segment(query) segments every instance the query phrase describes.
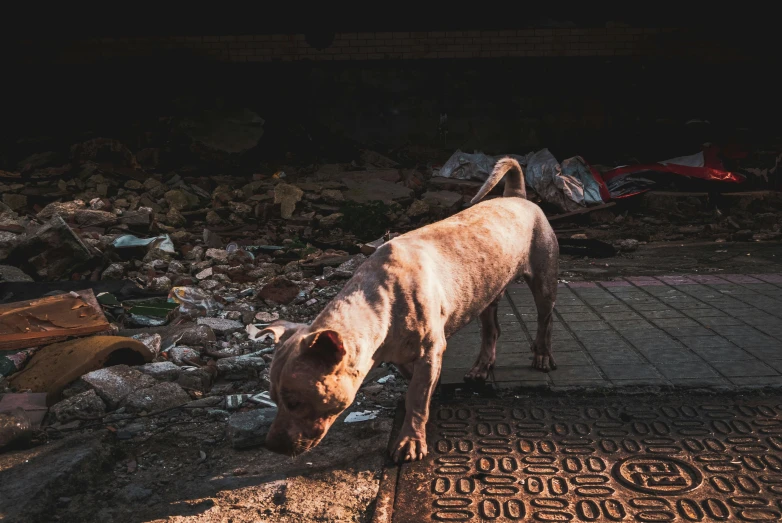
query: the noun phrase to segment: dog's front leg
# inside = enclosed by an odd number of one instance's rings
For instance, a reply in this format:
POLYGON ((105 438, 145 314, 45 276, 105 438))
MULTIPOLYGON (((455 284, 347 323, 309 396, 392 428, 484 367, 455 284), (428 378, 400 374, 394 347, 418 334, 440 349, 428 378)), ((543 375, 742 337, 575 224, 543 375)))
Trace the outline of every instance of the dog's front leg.
POLYGON ((432 343, 422 358, 416 361, 413 366, 413 373, 406 395, 406 415, 398 438, 392 450, 392 456, 395 462, 414 461, 423 459, 427 455, 426 432, 425 428, 429 415, 430 400, 440 375, 442 356, 446 344, 444 335, 441 340, 432 343))

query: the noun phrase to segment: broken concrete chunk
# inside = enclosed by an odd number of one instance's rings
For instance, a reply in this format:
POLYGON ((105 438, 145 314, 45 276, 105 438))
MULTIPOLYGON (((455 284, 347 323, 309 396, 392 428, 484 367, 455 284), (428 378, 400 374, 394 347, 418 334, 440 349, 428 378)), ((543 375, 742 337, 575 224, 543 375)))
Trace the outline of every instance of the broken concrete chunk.
POLYGON ((189 365, 188 360, 196 360, 200 359, 200 352, 188 347, 179 346, 181 347, 173 347, 167 352, 172 361, 179 365, 189 365))
POLYGON ((183 388, 176 383, 168 382, 155 382, 152 386, 145 388, 132 391, 124 399, 123 404, 130 412, 156 412, 179 406, 188 402, 192 399, 183 388))
POLYGON ((280 276, 275 278, 261 289, 257 295, 262 299, 274 303, 282 305, 286 305, 292 302, 298 295, 300 291, 299 286, 283 276, 280 276))
POLYGON ((279 314, 275 312, 274 313, 264 312, 258 312, 255 316, 255 320, 261 323, 270 323, 279 319, 279 314))
POLYGON ((216 333, 226 335, 242 330, 244 326, 241 322, 222 318, 217 318, 201 317, 197 319, 197 325, 205 325, 212 329, 216 333))
POLYGON ((346 200, 361 203, 368 203, 372 201, 381 201, 387 204, 391 204, 395 200, 412 197, 413 190, 401 185, 380 179, 369 180, 358 182, 346 178, 345 182, 349 189, 343 193, 346 200))
POLYGON ((231 415, 228 421, 228 437, 234 449, 242 449, 262 445, 265 441, 266 436, 278 409, 269 407, 243 412, 239 412, 231 415))
POLYGON ((358 254, 348 261, 343 263, 336 268, 332 276, 339 278, 351 278, 357 269, 368 257, 363 254, 358 254))
POLYGON ((58 422, 65 423, 75 420, 95 418, 100 418, 104 416, 106 412, 106 406, 102 399, 96 394, 95 390, 91 389, 64 400, 54 405, 50 410, 58 422))
POLYGON ((638 249, 639 244, 638 240, 632 239, 624 239, 619 242, 619 247, 620 251, 627 252, 632 252, 638 249))
POLYGON ((183 370, 178 377, 176 383, 185 390, 196 391, 202 393, 209 392, 212 381, 212 374, 204 368, 198 368, 190 367, 183 370))
POLYGON ((438 206, 447 209, 455 210, 463 200, 463 196, 458 193, 450 191, 427 191, 422 196, 422 200, 429 205, 438 206))
POLYGON ((422 200, 415 200, 410 206, 407 211, 406 214, 411 217, 416 217, 421 216, 429 212, 430 209, 429 204, 422 200))
POLYGON ((89 249, 64 221, 60 216, 56 216, 36 231, 34 235, 26 236, 10 253, 8 259, 11 264, 19 267, 29 274, 35 274, 42 279, 54 280, 70 277, 72 273, 87 266, 96 259, 97 253, 89 249))
POLYGON ((158 383, 153 378, 125 365, 117 365, 90 372, 81 378, 92 387, 111 410, 118 408, 128 395, 137 390, 150 387, 158 383))
POLYGON ((161 362, 148 363, 137 368, 143 373, 154 378, 159 381, 176 381, 182 371, 181 367, 170 361, 165 361, 161 362))
POLYGON ((259 372, 264 369, 267 365, 266 361, 261 357, 248 355, 217 359, 217 367, 219 375, 230 380, 243 380, 257 377, 259 372))
POLYGON ((179 189, 173 189, 167 192, 166 192, 164 196, 170 207, 179 211, 190 209, 198 207, 200 202, 198 197, 186 191, 179 189))
POLYGON ((344 216, 344 213, 334 213, 319 219, 319 227, 329 229, 338 225, 344 216))
POLYGON ((2 197, 2 202, 12 210, 17 211, 22 210, 27 204, 27 196, 18 194, 4 193, 2 197))
POLYGON ((274 204, 281 204, 281 217, 285 219, 290 219, 296 207, 296 203, 300 201, 304 193, 300 188, 294 185, 283 183, 279 183, 275 186, 274 193, 274 204))

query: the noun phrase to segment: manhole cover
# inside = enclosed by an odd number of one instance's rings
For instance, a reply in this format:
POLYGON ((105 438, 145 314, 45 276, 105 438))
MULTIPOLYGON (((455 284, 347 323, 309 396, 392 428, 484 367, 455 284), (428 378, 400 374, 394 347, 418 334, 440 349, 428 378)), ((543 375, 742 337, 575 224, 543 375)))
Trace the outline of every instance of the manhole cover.
POLYGON ((428 435, 430 455, 424 461, 405 465, 400 469, 393 515, 393 522, 460 521, 606 521, 778 521, 782 516, 782 399, 744 402, 711 396, 701 401, 696 398, 674 403, 623 399, 570 402, 567 407, 552 398, 534 406, 522 404, 522 400, 491 400, 433 405, 428 435))

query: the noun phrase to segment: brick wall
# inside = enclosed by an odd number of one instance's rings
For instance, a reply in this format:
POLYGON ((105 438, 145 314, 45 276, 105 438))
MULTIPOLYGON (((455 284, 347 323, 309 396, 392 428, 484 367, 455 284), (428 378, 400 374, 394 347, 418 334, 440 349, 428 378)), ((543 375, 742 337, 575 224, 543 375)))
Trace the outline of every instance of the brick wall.
POLYGON ((701 32, 671 28, 608 27, 608 28, 497 30, 490 31, 338 33, 330 47, 320 50, 309 45, 303 34, 275 35, 97 38, 64 44, 60 42, 23 42, 12 54, 18 61, 87 64, 113 58, 159 57, 172 53, 222 62, 258 62, 310 60, 325 61, 381 60, 396 59, 458 59, 514 57, 540 57, 671 56, 714 60, 722 62, 744 58, 742 51, 723 49, 717 38, 701 32))

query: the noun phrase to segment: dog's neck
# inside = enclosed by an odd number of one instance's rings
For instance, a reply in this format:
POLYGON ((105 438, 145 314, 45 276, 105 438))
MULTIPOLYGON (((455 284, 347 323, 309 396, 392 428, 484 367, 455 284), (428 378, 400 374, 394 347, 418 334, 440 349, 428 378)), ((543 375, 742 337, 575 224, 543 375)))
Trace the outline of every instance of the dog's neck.
POLYGON ((332 301, 316 318, 312 323, 310 328, 312 332, 323 329, 329 329, 338 332, 342 338, 346 353, 345 364, 347 368, 358 372, 362 380, 377 362, 375 357, 378 349, 385 340, 389 327, 390 314, 385 314, 378 309, 390 306, 386 299, 370 304, 366 299, 366 294, 357 289, 347 293, 341 299, 332 301))

